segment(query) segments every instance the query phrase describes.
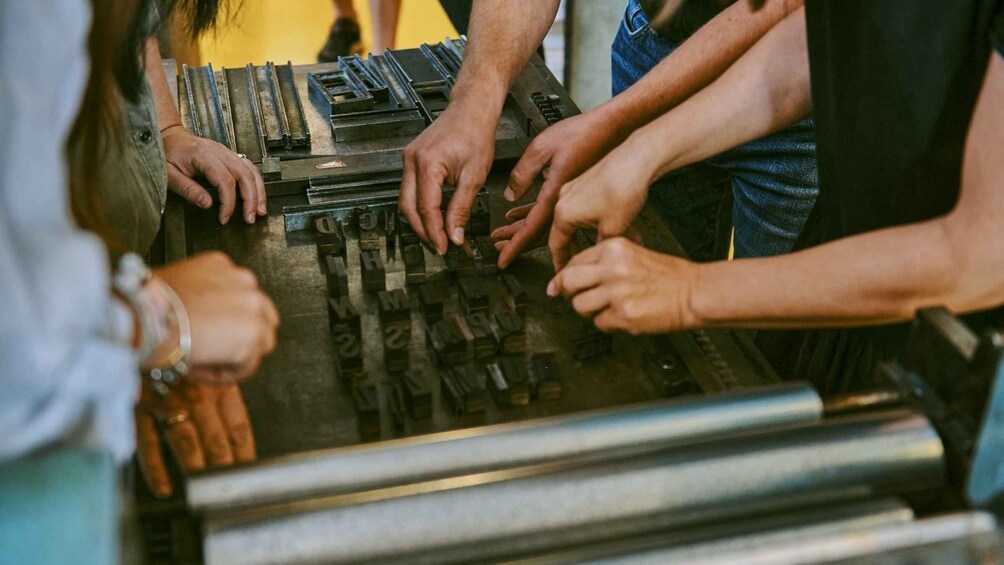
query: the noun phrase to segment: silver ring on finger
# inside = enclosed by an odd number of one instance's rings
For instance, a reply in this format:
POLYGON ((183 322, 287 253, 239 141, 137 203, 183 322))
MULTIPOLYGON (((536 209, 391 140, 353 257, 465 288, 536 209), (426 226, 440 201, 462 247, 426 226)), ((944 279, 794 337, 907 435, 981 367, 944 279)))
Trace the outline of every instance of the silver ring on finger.
POLYGON ((237 153, 237 157, 240 159, 244 159, 247 160, 248 158, 246 154, 242 153, 237 153))

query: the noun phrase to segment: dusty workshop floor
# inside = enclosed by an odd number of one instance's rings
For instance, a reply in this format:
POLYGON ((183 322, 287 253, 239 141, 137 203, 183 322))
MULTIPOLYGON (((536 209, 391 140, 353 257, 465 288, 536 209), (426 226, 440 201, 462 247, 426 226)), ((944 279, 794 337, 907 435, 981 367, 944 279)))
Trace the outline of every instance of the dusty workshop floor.
MULTIPOLYGON (((266 60, 281 62, 290 60, 295 64, 316 63, 316 54, 326 39, 332 20, 331 0, 244 0, 241 12, 231 21, 222 25, 215 35, 210 34, 200 41, 202 61, 210 62, 217 66, 242 66, 249 62, 260 63, 266 60)), ((398 29, 397 48, 412 47, 424 42, 437 42, 456 33, 437 0, 402 0, 401 12, 398 29)), ((370 32, 368 0, 355 0, 355 6, 361 21, 364 49, 368 49, 370 32)))

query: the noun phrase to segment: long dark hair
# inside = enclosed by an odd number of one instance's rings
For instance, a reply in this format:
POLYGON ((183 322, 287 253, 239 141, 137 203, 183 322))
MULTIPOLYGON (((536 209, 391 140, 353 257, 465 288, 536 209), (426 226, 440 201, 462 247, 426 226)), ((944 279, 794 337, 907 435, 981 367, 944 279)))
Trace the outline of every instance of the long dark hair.
POLYGON ((101 171, 109 149, 122 142, 126 125, 120 113, 119 96, 133 102, 138 99, 143 79, 142 49, 149 34, 148 19, 155 4, 159 8, 162 21, 166 21, 174 11, 180 14, 194 37, 214 27, 223 0, 92 0, 92 25, 88 39, 90 71, 78 114, 68 137, 67 151, 71 208, 78 225, 101 236, 112 251, 121 251, 121 246, 111 234, 100 198, 101 171))

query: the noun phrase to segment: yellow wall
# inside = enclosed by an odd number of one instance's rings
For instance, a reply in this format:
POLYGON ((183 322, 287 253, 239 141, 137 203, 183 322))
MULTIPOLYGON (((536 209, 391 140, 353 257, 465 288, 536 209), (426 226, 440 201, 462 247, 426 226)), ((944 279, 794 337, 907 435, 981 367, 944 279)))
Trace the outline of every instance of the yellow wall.
MULTIPOLYGON (((242 66, 250 62, 260 64, 267 60, 283 63, 289 60, 296 64, 314 63, 318 52, 325 41, 333 18, 333 14, 330 0, 243 0, 241 11, 228 21, 222 22, 215 35, 209 34, 200 41, 202 60, 216 66, 242 66)), ((456 33, 437 0, 402 0, 397 40, 397 48, 412 47, 424 42, 437 42, 456 33)), ((361 21, 364 54, 368 51, 370 31, 368 0, 355 0, 355 7, 361 21)))

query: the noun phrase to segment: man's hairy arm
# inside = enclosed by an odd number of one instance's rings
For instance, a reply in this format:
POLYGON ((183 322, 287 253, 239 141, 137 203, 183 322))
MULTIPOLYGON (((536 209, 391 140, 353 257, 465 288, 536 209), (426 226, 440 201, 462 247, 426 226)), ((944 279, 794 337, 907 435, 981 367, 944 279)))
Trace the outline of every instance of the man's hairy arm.
POLYGON ((476 0, 473 6, 467 47, 462 68, 451 94, 451 101, 445 112, 405 149, 399 206, 420 238, 441 253, 445 253, 449 239, 458 244, 463 244, 463 234, 475 196, 487 177, 494 155, 495 130, 509 86, 538 46, 552 23, 558 7, 558 0, 476 0), (448 206, 445 222, 440 210, 443 182, 454 184, 456 190, 448 206))

